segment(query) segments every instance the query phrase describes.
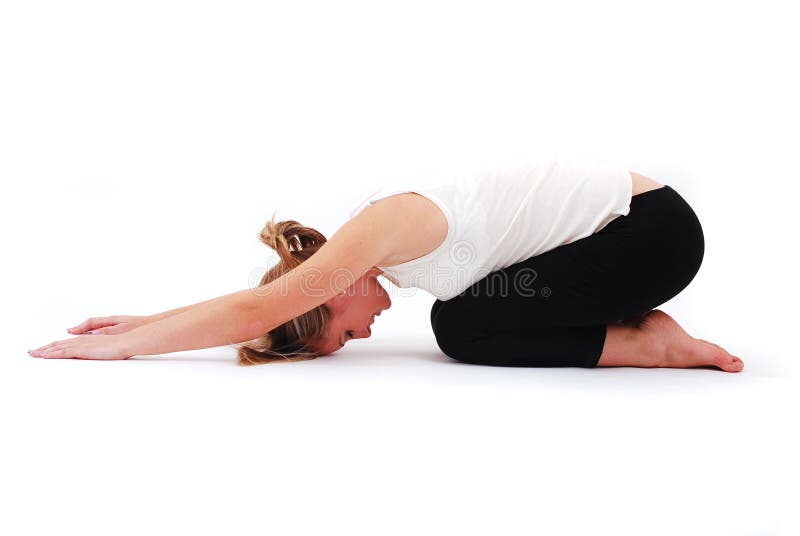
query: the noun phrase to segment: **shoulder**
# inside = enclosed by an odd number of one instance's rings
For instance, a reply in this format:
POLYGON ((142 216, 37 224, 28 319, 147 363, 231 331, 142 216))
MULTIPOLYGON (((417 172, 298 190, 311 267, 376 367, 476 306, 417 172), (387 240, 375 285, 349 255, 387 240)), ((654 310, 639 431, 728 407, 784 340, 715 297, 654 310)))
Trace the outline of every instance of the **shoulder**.
POLYGON ((435 249, 444 241, 448 233, 449 224, 445 215, 436 203, 423 195, 415 192, 403 192, 378 199, 349 220, 347 224, 357 232, 377 236, 384 242, 382 249, 383 258, 377 265, 390 266, 419 257, 435 249))

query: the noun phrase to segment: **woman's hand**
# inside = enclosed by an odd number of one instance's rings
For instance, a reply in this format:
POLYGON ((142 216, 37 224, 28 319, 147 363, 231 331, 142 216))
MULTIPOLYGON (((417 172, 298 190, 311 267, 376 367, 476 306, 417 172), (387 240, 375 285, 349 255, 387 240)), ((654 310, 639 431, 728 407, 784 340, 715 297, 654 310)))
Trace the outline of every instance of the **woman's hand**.
POLYGON ((128 335, 121 334, 119 335, 83 335, 54 342, 28 352, 32 357, 51 358, 70 358, 104 360, 117 360, 126 359, 134 355, 130 350, 128 335))
POLYGON ((94 317, 86 320, 77 326, 67 329, 68 332, 75 335, 88 334, 101 334, 108 335, 124 333, 151 321, 150 317, 144 316, 117 315, 106 317, 94 317))

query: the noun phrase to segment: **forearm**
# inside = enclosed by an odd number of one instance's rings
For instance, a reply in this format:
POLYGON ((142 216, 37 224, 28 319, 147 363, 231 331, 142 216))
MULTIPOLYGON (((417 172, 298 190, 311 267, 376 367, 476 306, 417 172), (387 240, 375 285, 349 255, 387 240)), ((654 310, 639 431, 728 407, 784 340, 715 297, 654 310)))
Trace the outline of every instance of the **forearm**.
POLYGON ((152 322, 156 321, 185 312, 197 306, 206 303, 213 300, 206 300, 206 301, 177 308, 173 309, 163 312, 151 315, 146 316, 148 322, 152 322))
POLYGON ((138 327, 125 334, 127 349, 131 355, 151 355, 227 345, 250 340, 262 335, 263 322, 258 321, 253 304, 253 291, 248 289, 160 314, 160 319, 138 327))
POLYGON ((146 316, 146 319, 148 323, 154 322, 187 311, 196 305, 196 304, 186 306, 159 313, 146 316))

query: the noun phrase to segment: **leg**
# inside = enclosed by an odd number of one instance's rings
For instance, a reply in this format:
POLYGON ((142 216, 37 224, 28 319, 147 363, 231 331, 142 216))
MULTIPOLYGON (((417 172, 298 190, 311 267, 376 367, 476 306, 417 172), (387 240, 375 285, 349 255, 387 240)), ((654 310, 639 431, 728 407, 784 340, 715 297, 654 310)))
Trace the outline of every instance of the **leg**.
POLYGON ((460 337, 446 337, 441 329, 437 338, 444 353, 465 363, 499 366, 547 367, 553 366, 604 367, 667 367, 671 368, 714 367, 730 372, 740 372, 744 366, 742 360, 714 344, 704 340, 691 337, 667 314, 659 310, 652 310, 638 319, 598 327, 546 328, 499 334, 486 339, 466 340, 460 337), (600 357, 594 357, 600 348, 600 357))
POLYGON ((654 310, 647 313, 637 322, 631 322, 626 325, 609 325, 602 354, 596 366, 601 367, 623 366, 640 367, 663 367, 678 368, 701 367, 716 367, 728 372, 740 372, 743 368, 743 361, 715 344, 691 337, 667 314, 659 310, 654 310))
POLYGON ((699 268, 703 254, 704 244, 700 223, 687 203, 672 188, 660 188, 633 197, 629 216, 617 218, 598 233, 528 259, 487 276, 458 296, 445 302, 437 300, 431 309, 431 322, 440 347, 447 355, 465 362, 509 366, 663 366, 667 349, 651 327, 659 323, 647 322, 648 329, 633 329, 619 324, 623 319, 641 316, 675 295, 689 283, 699 268))

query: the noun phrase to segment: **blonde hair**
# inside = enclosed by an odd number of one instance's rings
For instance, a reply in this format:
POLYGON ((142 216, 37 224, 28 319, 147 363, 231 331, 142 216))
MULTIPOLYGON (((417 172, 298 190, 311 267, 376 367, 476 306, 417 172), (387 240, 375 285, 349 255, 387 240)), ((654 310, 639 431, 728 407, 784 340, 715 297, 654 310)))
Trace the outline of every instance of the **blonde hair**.
MULTIPOLYGON (((319 356, 319 352, 308 345, 308 341, 324 336, 327 332, 333 315, 327 305, 322 304, 276 327, 259 338, 235 345, 238 353, 238 364, 243 366, 283 361, 296 361, 313 359, 319 356)), ((293 219, 275 223, 275 213, 259 233, 259 239, 278 253, 279 261, 261 277, 260 285, 266 284, 282 276, 312 256, 327 240, 324 235, 315 229, 303 226, 293 219)))

